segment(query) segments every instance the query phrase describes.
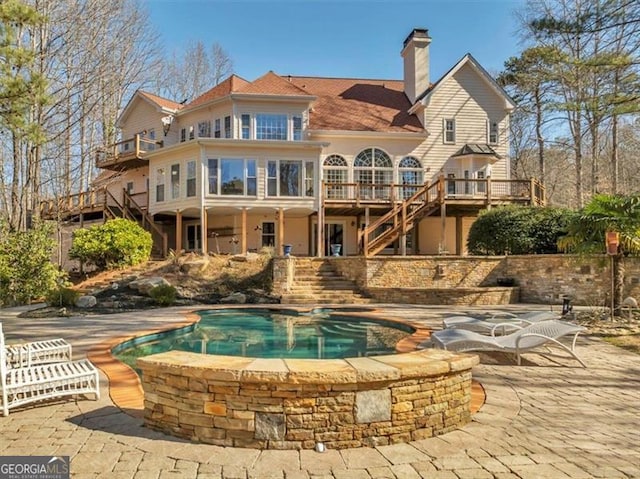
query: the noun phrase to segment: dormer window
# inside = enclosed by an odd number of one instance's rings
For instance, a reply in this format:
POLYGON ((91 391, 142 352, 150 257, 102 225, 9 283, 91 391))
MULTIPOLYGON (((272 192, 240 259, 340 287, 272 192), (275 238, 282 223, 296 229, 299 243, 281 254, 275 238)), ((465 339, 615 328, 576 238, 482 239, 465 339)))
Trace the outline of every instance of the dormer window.
POLYGON ((293 134, 293 139, 294 141, 298 141, 302 140, 302 130, 303 120, 301 116, 293 116, 292 118, 293 134))
POLYGON ((261 140, 287 140, 288 121, 287 114, 270 114, 260 113, 256 115, 256 139, 261 140))
POLYGON ((248 114, 242 114, 241 117, 241 138, 244 139, 250 139, 251 137, 251 116, 248 114))

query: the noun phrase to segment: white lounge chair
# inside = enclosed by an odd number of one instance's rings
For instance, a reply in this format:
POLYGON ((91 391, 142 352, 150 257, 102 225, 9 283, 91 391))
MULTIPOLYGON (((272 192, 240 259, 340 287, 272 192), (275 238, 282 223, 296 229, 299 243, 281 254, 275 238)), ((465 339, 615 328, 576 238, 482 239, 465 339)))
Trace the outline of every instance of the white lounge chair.
MULTIPOLYGON (((68 342, 60 338, 55 339, 8 345, 5 346, 7 357, 7 361, 10 367, 22 367, 55 362, 70 361, 72 358, 72 347, 68 342)), ((2 334, 2 325, 0 322, 0 334, 2 334)))
POLYGON ((560 319, 560 314, 549 311, 534 311, 521 314, 515 314, 508 312, 499 312, 487 318, 479 318, 468 316, 457 316, 445 318, 443 324, 443 329, 462 329, 486 334, 489 333, 494 337, 496 333, 505 334, 517 330, 529 324, 541 321, 553 319, 560 319))
POLYGON ((92 363, 87 360, 59 362, 21 367, 11 367, 8 360, 4 337, 0 328, 0 382, 2 390, 2 409, 4 417, 9 415, 9 409, 31 403, 49 399, 80 394, 95 394, 96 401, 100 396, 98 371, 92 363))
POLYGON ((586 329, 584 327, 557 320, 545 320, 531 324, 510 334, 496 337, 483 335, 475 332, 461 329, 445 329, 431 334, 431 341, 434 346, 441 349, 460 352, 467 351, 501 351, 515 354, 519 366, 521 363, 521 353, 529 352, 541 346, 556 345, 571 354, 582 366, 586 367, 585 363, 575 354, 575 346, 578 335, 586 329), (570 347, 560 342, 560 337, 573 336, 570 347))

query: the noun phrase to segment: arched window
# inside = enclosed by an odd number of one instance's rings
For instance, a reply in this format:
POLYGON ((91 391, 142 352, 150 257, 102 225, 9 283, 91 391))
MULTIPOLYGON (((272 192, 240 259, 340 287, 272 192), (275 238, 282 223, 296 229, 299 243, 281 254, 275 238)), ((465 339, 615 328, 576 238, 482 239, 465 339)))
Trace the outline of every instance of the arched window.
POLYGON ((356 157, 354 163, 354 180, 361 185, 360 190, 361 196, 366 199, 376 198, 381 199, 387 199, 390 195, 390 185, 393 180, 393 164, 391 158, 382 150, 375 148, 369 148, 360 152, 356 157))
POLYGON ((406 156, 400 161, 398 169, 399 171, 399 183, 403 185, 401 189, 401 194, 403 199, 407 199, 414 195, 418 190, 418 186, 403 186, 406 185, 423 185, 423 171, 421 163, 417 158, 410 156, 406 156))
POLYGON ((326 187, 325 197, 328 199, 346 199, 347 187, 339 184, 347 183, 348 167, 347 161, 340 155, 333 154, 324 159, 323 166, 323 177, 326 187))

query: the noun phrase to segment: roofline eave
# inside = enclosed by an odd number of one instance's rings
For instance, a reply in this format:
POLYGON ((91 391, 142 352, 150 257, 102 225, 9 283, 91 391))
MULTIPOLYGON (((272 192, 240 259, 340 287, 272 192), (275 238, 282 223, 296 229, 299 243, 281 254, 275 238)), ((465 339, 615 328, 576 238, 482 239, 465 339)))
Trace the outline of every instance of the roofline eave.
POLYGON ((345 130, 310 130, 308 132, 310 136, 326 137, 363 138, 395 139, 410 139, 408 138, 423 139, 429 135, 426 130, 419 132, 369 131, 345 130))

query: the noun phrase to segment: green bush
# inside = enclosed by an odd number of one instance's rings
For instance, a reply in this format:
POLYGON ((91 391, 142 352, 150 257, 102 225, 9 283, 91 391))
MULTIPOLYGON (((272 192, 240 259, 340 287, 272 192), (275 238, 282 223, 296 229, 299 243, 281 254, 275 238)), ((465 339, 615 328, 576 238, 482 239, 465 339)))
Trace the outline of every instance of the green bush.
POLYGON ((36 224, 33 228, 26 231, 11 231, 6 222, 0 222, 0 305, 5 306, 30 303, 34 299, 43 297, 47 292, 56 287, 59 279, 65 276, 51 260, 55 245, 52 224, 36 224))
POLYGON ((153 243, 151 235, 136 223, 125 219, 113 219, 103 225, 99 225, 84 229, 79 229, 74 232, 72 246, 69 252, 70 258, 94 265, 100 270, 111 269, 134 265, 149 260, 153 243))
POLYGON ((155 303, 161 306, 168 306, 174 304, 176 300, 177 292, 175 286, 164 284, 162 284, 155 287, 149 292, 149 296, 153 299, 155 303))
POLYGON ((566 233, 567 226, 573 214, 570 210, 551 208, 508 206, 484 211, 473 224, 470 230, 467 242, 468 249, 471 254, 484 255, 525 254, 543 254, 558 253, 557 240, 566 233))
POLYGON ((59 307, 71 307, 75 305, 75 301, 80 297, 80 293, 77 291, 68 287, 60 286, 49 291, 45 298, 46 303, 50 306, 59 307))

